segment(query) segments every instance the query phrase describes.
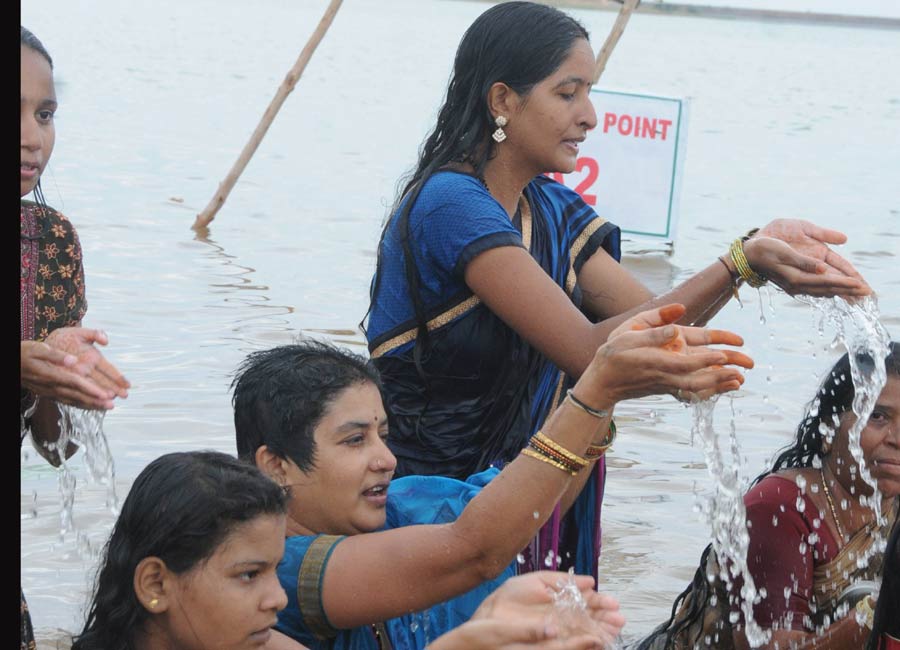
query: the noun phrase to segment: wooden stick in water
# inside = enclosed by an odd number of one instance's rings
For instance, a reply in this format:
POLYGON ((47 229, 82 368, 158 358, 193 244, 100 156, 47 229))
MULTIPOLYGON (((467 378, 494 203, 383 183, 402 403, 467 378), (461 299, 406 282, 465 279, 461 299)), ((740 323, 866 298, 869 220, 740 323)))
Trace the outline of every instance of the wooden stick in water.
POLYGON ((316 49, 330 26, 343 0, 331 0, 318 25, 280 86, 258 125, 233 166, 206 207, 197 216, 192 228, 198 230, 205 228, 213 219, 224 203, 237 180, 252 157, 287 97, 291 93, 316 49))
POLYGON ((624 0, 622 8, 619 13, 612 29, 609 35, 598 53, 593 79, 593 84, 598 81, 606 66, 607 61, 625 29, 631 14, 641 0, 624 0))

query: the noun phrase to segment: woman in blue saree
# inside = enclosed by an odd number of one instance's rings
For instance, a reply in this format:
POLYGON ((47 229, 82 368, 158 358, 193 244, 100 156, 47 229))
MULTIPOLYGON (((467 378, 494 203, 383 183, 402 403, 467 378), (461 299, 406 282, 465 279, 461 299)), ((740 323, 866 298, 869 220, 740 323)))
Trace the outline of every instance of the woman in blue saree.
MULTIPOLYGON (((288 605, 278 616, 277 630, 308 647, 337 650, 421 650, 429 641, 467 621, 485 598, 516 571, 517 554, 551 514, 555 505, 582 484, 597 456, 587 453, 608 428, 608 412, 618 399, 680 389, 711 394, 736 389, 743 380, 739 371, 724 364, 752 367, 752 361, 735 350, 705 350, 705 343, 742 344, 732 333, 671 326, 630 332, 637 319, 628 322, 601 348, 567 399, 522 453, 501 471, 493 467, 464 481, 440 476, 407 476, 392 482, 397 461, 386 445, 389 429, 377 373, 365 358, 310 340, 253 353, 243 364, 234 383, 235 432, 239 457, 254 463, 290 494, 284 555, 277 574, 288 596, 288 605), (678 340, 683 349, 673 351, 668 344, 678 340)), ((652 315, 669 324, 684 311, 675 304, 652 315)), ((599 612, 616 632, 623 622, 607 610, 599 612)))
MULTIPOLYGON (((420 473, 460 477, 509 462, 555 410, 611 331, 636 312, 676 301, 687 307, 681 323, 704 324, 733 296, 743 281, 757 287, 769 279, 790 293, 865 295, 871 291, 852 266, 827 246, 847 239, 840 233, 803 221, 778 220, 734 242, 728 252, 666 295, 657 297, 619 265, 619 229, 596 214, 577 194, 543 175, 574 170, 580 143, 598 123, 589 94, 595 61, 586 30, 575 20, 554 8, 527 2, 505 2, 485 11, 469 28, 460 43, 444 105, 382 233, 366 331, 370 353, 383 378, 391 429, 390 447, 398 459, 397 475, 420 473)), ((601 458, 571 510, 560 509, 527 551, 527 568, 573 568, 596 576, 605 463, 601 458)))

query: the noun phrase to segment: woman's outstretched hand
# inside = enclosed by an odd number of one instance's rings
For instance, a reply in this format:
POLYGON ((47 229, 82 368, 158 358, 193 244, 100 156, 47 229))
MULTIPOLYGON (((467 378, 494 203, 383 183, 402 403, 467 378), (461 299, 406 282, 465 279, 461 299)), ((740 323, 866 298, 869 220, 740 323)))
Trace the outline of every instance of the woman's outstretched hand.
POLYGON ((656 394, 668 393, 683 399, 703 399, 716 394, 738 389, 745 382, 741 372, 732 366, 753 368, 753 360, 742 352, 726 349, 714 349, 707 346, 720 344, 739 346, 744 343, 741 337, 730 331, 674 325, 686 312, 684 305, 672 304, 639 313, 623 323, 611 333, 606 343, 599 347, 592 362, 574 389, 585 401, 596 406, 613 404, 618 401, 656 394))
POLYGON ((872 290, 852 264, 828 246, 846 243, 847 237, 841 232, 821 227, 808 221, 792 219, 777 219, 766 225, 744 244, 744 252, 752 269, 770 280, 790 295, 832 296, 839 295, 847 297, 864 296, 871 294, 872 290))
POLYGON ((94 344, 106 345, 108 341, 106 334, 99 330, 80 327, 69 327, 56 329, 43 342, 21 341, 20 377, 23 386, 40 396, 44 396, 79 408, 105 410, 113 408, 113 400, 117 397, 126 398, 130 383, 101 353, 94 344))
POLYGON ((589 576, 570 576, 561 572, 541 571, 518 576, 507 581, 481 604, 470 621, 441 637, 428 647, 432 650, 492 649, 515 650, 528 648, 546 650, 586 650, 590 648, 603 648, 612 643, 626 622, 614 598, 593 591, 594 579, 589 576), (587 607, 581 616, 560 616, 553 597, 569 580, 573 581, 587 607))

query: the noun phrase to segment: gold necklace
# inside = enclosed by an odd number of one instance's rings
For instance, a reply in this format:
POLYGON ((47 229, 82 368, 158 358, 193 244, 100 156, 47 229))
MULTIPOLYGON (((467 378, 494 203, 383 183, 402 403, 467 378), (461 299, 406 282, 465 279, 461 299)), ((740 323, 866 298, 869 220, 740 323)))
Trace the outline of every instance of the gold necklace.
POLYGON ((839 536, 840 536, 839 545, 843 545, 845 541, 845 536, 836 511, 835 507, 824 473, 824 469, 820 467, 820 472, 822 479, 823 489, 833 517, 839 536))

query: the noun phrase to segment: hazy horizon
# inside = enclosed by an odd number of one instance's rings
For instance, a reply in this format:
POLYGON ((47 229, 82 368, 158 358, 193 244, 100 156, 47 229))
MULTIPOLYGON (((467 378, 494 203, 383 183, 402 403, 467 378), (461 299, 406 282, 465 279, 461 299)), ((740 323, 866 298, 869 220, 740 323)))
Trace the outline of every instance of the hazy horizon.
POLYGON ((646 4, 684 4, 705 5, 719 7, 807 12, 900 18, 900 0, 856 0, 852 2, 845 0, 642 0, 646 4))

